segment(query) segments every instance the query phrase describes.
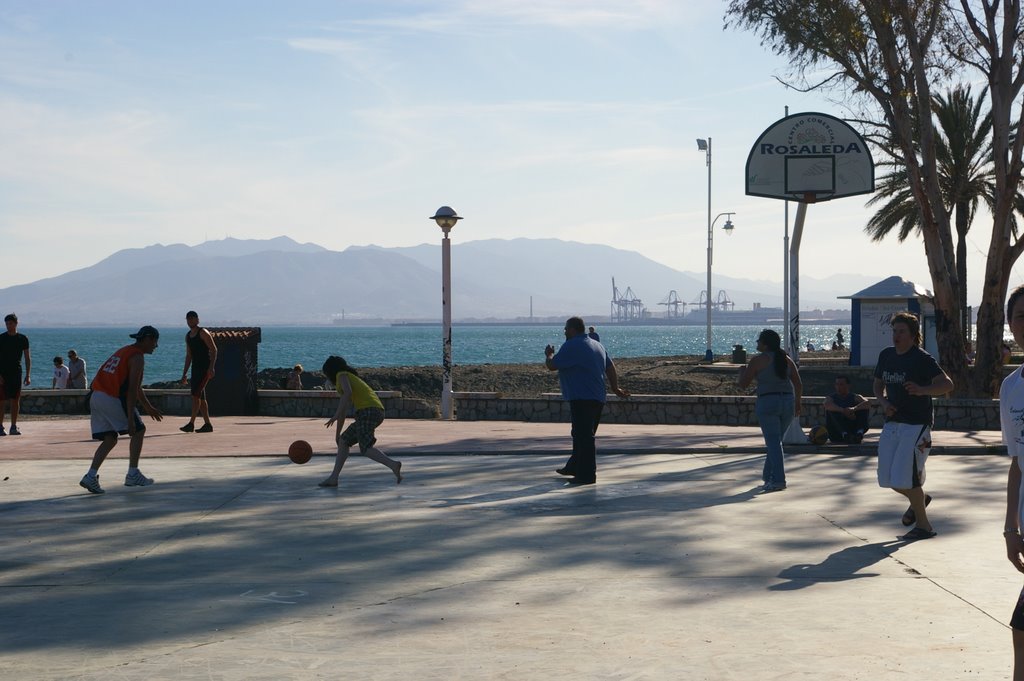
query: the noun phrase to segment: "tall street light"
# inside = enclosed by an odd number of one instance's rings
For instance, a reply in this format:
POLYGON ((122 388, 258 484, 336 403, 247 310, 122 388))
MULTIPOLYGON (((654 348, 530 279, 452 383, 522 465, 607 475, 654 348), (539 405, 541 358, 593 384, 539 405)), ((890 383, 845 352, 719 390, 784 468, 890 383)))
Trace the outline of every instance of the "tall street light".
POLYGON ((728 235, 732 233, 733 225, 729 217, 736 213, 721 213, 712 219, 712 139, 710 135, 706 140, 700 138, 696 139, 698 150, 706 152, 706 163, 708 171, 708 197, 707 214, 708 228, 707 261, 706 312, 706 346, 705 361, 712 362, 714 358, 712 347, 712 273, 713 251, 713 227, 718 218, 724 215, 729 216, 723 228, 728 235))
POLYGON ((713 362, 712 339, 711 292, 712 288, 712 249, 713 237, 712 233, 711 198, 712 176, 712 141, 710 135, 706 140, 700 138, 696 139, 698 150, 706 152, 706 162, 708 174, 707 186, 708 190, 707 213, 708 227, 706 305, 707 323, 707 329, 705 361, 713 362))
POLYGON ((442 362, 443 366, 441 408, 442 419, 451 420, 453 416, 452 387, 452 374, 451 351, 452 347, 451 330, 451 251, 449 233, 458 220, 462 219, 453 209, 447 206, 441 206, 431 218, 440 226, 443 232, 442 247, 442 310, 443 332, 443 353, 442 362))
POLYGON ((719 214, 709 223, 708 238, 708 275, 707 306, 707 347, 705 357, 705 361, 712 362, 714 357, 712 349, 712 303, 711 280, 711 270, 713 246, 713 227, 722 216, 726 216, 726 221, 722 228, 727 235, 731 235, 734 227, 731 217, 736 212, 724 212, 719 214))

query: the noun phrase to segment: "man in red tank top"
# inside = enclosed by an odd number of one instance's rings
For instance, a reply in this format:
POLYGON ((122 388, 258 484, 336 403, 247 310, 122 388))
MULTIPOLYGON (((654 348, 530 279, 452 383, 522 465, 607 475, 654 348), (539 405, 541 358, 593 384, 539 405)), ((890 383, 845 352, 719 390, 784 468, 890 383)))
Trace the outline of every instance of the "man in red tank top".
POLYGON ((137 342, 121 348, 103 363, 92 383, 92 394, 90 400, 91 423, 93 439, 100 441, 89 470, 79 484, 93 494, 105 493, 99 482, 98 470, 107 456, 117 443, 118 435, 129 435, 129 467, 124 486, 149 486, 155 481, 144 476, 138 468, 145 430, 138 408, 138 404, 156 421, 162 420, 162 415, 149 401, 142 387, 145 360, 144 355, 151 354, 158 347, 159 331, 148 324, 129 336, 137 342))

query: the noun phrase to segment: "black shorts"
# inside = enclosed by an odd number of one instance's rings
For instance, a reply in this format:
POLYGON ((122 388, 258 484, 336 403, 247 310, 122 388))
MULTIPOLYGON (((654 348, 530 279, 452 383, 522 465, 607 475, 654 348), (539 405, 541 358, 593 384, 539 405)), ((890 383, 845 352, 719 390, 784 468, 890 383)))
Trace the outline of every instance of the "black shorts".
POLYGON ((1010 625, 1012 629, 1017 630, 1024 631, 1024 589, 1022 589, 1015 606, 1010 621, 1010 625))
POLYGON ((204 369, 200 372, 193 370, 190 381, 190 391, 192 396, 199 397, 205 400, 205 388, 208 382, 208 369, 204 369))
POLYGON ((3 384, 0 388, 0 399, 6 400, 9 399, 17 399, 21 396, 22 380, 21 366, 11 369, 6 369, 0 373, 3 379, 3 384))

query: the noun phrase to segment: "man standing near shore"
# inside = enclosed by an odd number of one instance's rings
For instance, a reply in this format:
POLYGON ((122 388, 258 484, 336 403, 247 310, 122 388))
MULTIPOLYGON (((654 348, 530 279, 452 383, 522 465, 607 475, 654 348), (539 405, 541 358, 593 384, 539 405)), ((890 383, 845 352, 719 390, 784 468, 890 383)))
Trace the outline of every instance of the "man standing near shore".
POLYGON ((573 476, 568 485, 587 485, 596 483, 596 434, 606 397, 605 378, 617 396, 627 398, 629 393, 618 386, 618 379, 614 364, 603 346, 588 336, 584 320, 579 317, 571 317, 566 321, 564 332, 566 340, 556 352, 552 344, 545 347, 545 365, 551 371, 558 371, 563 399, 569 402, 571 418, 572 454, 563 468, 556 470, 561 475, 573 476))
POLYGON ((909 312, 899 312, 891 318, 893 345, 880 353, 874 372, 873 390, 886 419, 878 444, 878 483, 880 487, 887 487, 906 497, 911 504, 902 517, 903 526, 916 525, 911 531, 901 537, 906 540, 926 539, 937 535, 926 514, 926 507, 932 498, 924 492, 925 466, 931 446, 931 427, 933 420, 932 397, 950 392, 955 385, 932 356, 921 348, 922 339, 918 317, 909 312))
POLYGON ((87 380, 86 377, 86 363, 84 359, 79 357, 75 349, 68 350, 68 362, 67 366, 70 373, 68 387, 75 389, 85 389, 87 380))
POLYGON ((3 418, 7 403, 11 405, 10 435, 21 435, 17 425, 19 413, 22 382, 21 363, 23 356, 25 363, 24 385, 31 385, 31 360, 28 337, 17 332, 18 317, 12 313, 5 316, 6 331, 0 335, 0 437, 8 434, 3 427, 3 418))
POLYGON ((105 493, 99 482, 98 471, 107 456, 117 443, 118 435, 129 434, 129 468, 124 482, 125 486, 150 486, 155 481, 143 475, 138 466, 146 428, 141 419, 137 406, 141 404, 146 413, 156 421, 162 420, 162 415, 149 401, 142 387, 146 354, 151 354, 158 347, 159 331, 148 325, 140 328, 138 332, 129 336, 137 342, 120 349, 104 362, 93 381, 90 402, 92 438, 100 441, 89 470, 80 481, 80 486, 95 494, 105 493))
POLYGON ((186 315, 186 322, 189 328, 185 338, 186 348, 186 355, 182 379, 182 383, 187 383, 190 364, 192 369, 190 385, 192 401, 191 417, 189 422, 179 429, 184 432, 208 433, 213 431, 205 391, 206 384, 214 377, 217 354, 217 348, 210 331, 199 326, 198 312, 190 311, 186 315), (200 412, 204 420, 204 425, 197 430, 195 428, 195 421, 200 412))

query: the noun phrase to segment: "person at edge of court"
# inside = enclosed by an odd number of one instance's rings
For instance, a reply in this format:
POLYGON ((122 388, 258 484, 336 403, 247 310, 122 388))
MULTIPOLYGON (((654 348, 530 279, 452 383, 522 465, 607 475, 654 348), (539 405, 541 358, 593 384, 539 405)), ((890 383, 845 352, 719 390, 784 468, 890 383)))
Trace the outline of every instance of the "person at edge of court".
POLYGON ((87 384, 86 363, 84 359, 80 357, 75 349, 70 349, 68 352, 68 361, 67 365, 70 373, 68 387, 75 389, 85 389, 87 384))
POLYGON ((55 356, 53 359, 54 368, 51 389, 67 389, 71 371, 64 364, 62 356, 55 356))
POLYGON ((924 490, 926 461, 931 447, 931 427, 933 420, 932 398, 950 392, 955 385, 931 355, 921 348, 922 338, 918 317, 909 312, 898 312, 891 317, 892 346, 881 350, 874 372, 873 391, 886 420, 879 438, 877 464, 878 486, 891 489, 909 499, 909 506, 900 519, 903 525, 915 527, 900 538, 910 541, 934 537, 936 533, 925 510, 932 498, 924 490))
POLYGON ((400 484, 403 479, 401 462, 391 458, 376 446, 377 439, 375 435, 376 428, 385 421, 385 410, 382 402, 375 392, 342 357, 333 355, 326 358, 321 371, 334 386, 340 397, 335 414, 326 422, 325 427, 335 426, 334 439, 338 448, 334 466, 328 478, 320 482, 319 487, 337 488, 340 473, 350 453, 351 446, 358 443, 361 455, 389 467, 396 479, 396 484, 400 484), (353 423, 343 430, 346 417, 351 408, 354 412, 353 423))
POLYGON ((286 383, 286 389, 291 390, 301 390, 303 389, 301 377, 304 369, 301 364, 296 364, 291 371, 287 374, 286 383))
POLYGON ((745 390, 755 379, 757 397, 755 409, 767 450, 762 475, 763 485, 760 490, 766 494, 787 489, 784 460, 783 437, 795 417, 800 416, 803 384, 797 367, 786 351, 781 348, 781 339, 778 333, 770 329, 763 329, 758 337, 756 348, 759 353, 740 371, 739 386, 745 390))
POLYGON ((149 401, 142 386, 145 364, 145 355, 152 354, 158 346, 159 331, 147 324, 130 336, 136 342, 119 349, 102 364, 91 384, 90 415, 92 438, 100 441, 88 471, 80 481, 80 485, 91 493, 101 494, 105 491, 100 484, 98 472, 106 457, 115 446, 119 435, 129 434, 129 466, 124 482, 127 487, 152 485, 154 480, 143 475, 138 467, 146 428, 137 409, 140 404, 152 420, 161 421, 163 416, 149 401))
POLYGON ((871 407, 871 402, 861 395, 850 390, 849 376, 839 375, 834 380, 835 392, 825 398, 824 407, 829 440, 834 443, 860 444, 864 435, 869 429, 868 424, 871 407))
POLYGON ((214 376, 218 350, 211 333, 205 328, 199 326, 199 317, 197 311, 189 310, 186 315, 186 320, 189 330, 185 335, 186 355, 181 382, 190 386, 192 404, 190 421, 179 429, 183 432, 209 433, 213 431, 205 389, 207 384, 214 376), (200 413, 205 424, 196 430, 195 422, 200 413), (192 371, 190 382, 188 376, 190 365, 192 371))
POLYGON ((564 327, 565 341, 557 351, 551 344, 545 347, 545 366, 551 371, 557 371, 563 399, 569 402, 571 423, 572 453, 565 465, 556 471, 559 475, 572 476, 567 485, 587 485, 596 483, 596 433, 606 399, 606 377, 614 395, 627 399, 631 394, 619 386, 615 366, 603 345, 589 337, 582 318, 575 316, 567 320, 564 327))
MULTIPOLYGON (((1003 442, 1010 457, 1006 488, 1006 503, 1003 535, 1005 540, 1007 558, 1018 571, 1024 573, 1024 540, 1021 536, 1021 530, 1024 526, 1024 482, 1021 471, 1021 459, 1024 453, 1024 366, 1015 370, 1002 381, 999 393, 1000 421, 1003 442)), ((1012 613, 1010 622, 1014 655, 1013 681, 1024 681, 1024 588, 1022 588, 1012 613)), ((1018 345, 1024 346, 1024 286, 1019 286, 1009 294, 1007 304, 1007 319, 1010 330, 1018 345)))
POLYGON ((9 435, 21 435, 17 425, 20 408, 20 402, 22 383, 27 386, 31 384, 31 360, 29 337, 17 332, 18 319, 15 313, 5 315, 6 331, 0 335, 0 436, 8 435, 3 426, 3 418, 8 402, 10 402, 11 414, 9 435), (22 380, 22 357, 25 362, 25 374, 22 380))

